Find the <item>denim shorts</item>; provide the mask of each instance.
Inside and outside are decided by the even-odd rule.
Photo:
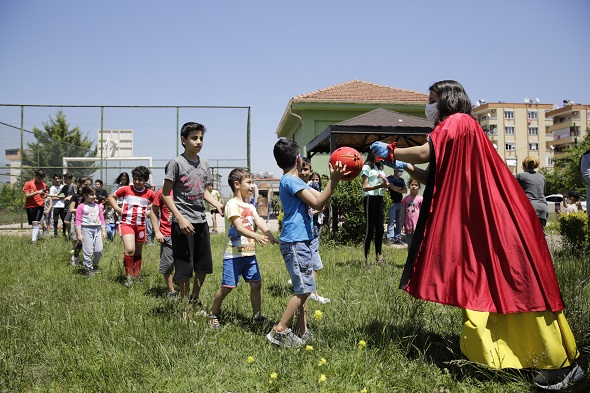
[[[258,263],[255,256],[245,256],[243,257],[231,258],[223,259],[223,271],[222,286],[224,287],[235,288],[239,281],[240,276],[242,276],[246,282],[261,282],[261,276]]]
[[[316,271],[323,269],[323,265],[321,257],[319,253],[319,237],[313,237],[315,238],[311,241],[310,245],[312,256],[313,270]]]
[[[300,242],[280,242],[280,250],[282,255],[288,272],[291,278],[295,295],[307,294],[316,292],[316,287],[312,257],[311,246],[311,241],[302,241]]]

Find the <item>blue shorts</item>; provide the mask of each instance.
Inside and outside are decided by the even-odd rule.
[[[295,295],[307,294],[316,292],[316,287],[313,264],[312,260],[311,241],[293,242],[280,242],[280,250],[284,260],[285,265],[291,278]]]
[[[222,286],[225,287],[234,288],[237,286],[240,276],[242,276],[246,282],[261,282],[261,276],[258,264],[255,256],[245,256],[241,257],[224,259],[223,262]]]

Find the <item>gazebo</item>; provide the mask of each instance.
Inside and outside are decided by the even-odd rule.
[[[426,136],[433,130],[433,123],[423,118],[379,108],[350,119],[328,126],[325,130],[306,145],[307,154],[310,158],[319,153],[330,153],[342,146],[352,147],[361,152],[366,152],[374,141],[382,141],[388,143],[395,141],[399,147],[406,147],[420,145],[426,142]]]

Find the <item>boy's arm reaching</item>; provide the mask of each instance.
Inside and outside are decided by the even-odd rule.
[[[233,224],[237,232],[241,235],[256,240],[259,244],[263,245],[267,244],[269,240],[267,236],[259,234],[248,229],[242,224],[240,216],[232,216],[229,221]]]
[[[260,216],[256,216],[255,219],[255,223],[260,230],[265,234],[271,244],[279,244],[279,241],[275,238],[273,233],[270,230],[266,224],[266,222]]]
[[[322,210],[327,203],[333,191],[341,179],[351,171],[346,172],[346,165],[344,165],[338,160],[333,167],[329,163],[330,173],[330,180],[322,191],[319,196],[316,197],[309,189],[302,189],[295,194],[307,205],[316,210]]]
[[[158,219],[160,211],[160,207],[157,205],[153,204],[152,207],[150,214],[150,218],[154,232],[156,238],[158,242],[162,243],[164,241],[164,237],[159,228],[159,223]]]

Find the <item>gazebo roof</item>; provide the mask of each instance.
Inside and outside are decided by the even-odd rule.
[[[368,151],[370,145],[377,140],[389,143],[396,141],[399,147],[417,146],[426,142],[426,136],[433,130],[433,123],[425,119],[380,108],[329,126],[306,146],[307,152],[312,156],[317,153],[330,153],[339,147],[344,146],[352,147],[361,152]]]

